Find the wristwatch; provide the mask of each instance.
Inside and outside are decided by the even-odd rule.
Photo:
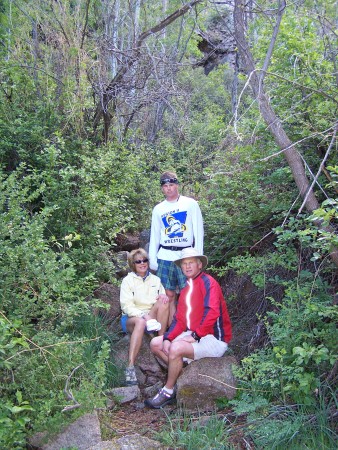
[[[199,342],[201,338],[199,337],[195,331],[194,330],[191,334],[191,335],[194,339],[195,341]]]

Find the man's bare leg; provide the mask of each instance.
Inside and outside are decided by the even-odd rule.
[[[168,365],[168,374],[167,381],[165,387],[169,389],[174,389],[174,387],[183,367],[183,357],[194,359],[194,352],[193,348],[192,343],[186,341],[182,339],[179,340],[171,344],[169,352]]]
[[[167,364],[169,359],[167,354],[163,352],[163,336],[159,336],[152,339],[150,345],[151,350],[154,355],[157,356],[163,361]]]
[[[151,342],[151,351],[168,365],[168,374],[167,381],[165,385],[168,389],[173,389],[176,383],[177,379],[181,372],[183,367],[183,357],[186,357],[190,359],[194,359],[194,352],[193,348],[192,343],[185,341],[184,338],[177,341],[171,342],[168,355],[163,350],[163,336],[158,336],[160,337],[153,338]]]

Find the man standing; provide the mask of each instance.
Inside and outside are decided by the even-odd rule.
[[[177,176],[175,172],[165,171],[160,177],[160,181],[161,189],[166,199],[154,207],[152,214],[151,231],[149,249],[150,269],[157,271],[156,275],[160,278],[170,302],[169,323],[170,324],[176,309],[175,301],[176,293],[176,287],[180,290],[186,285],[186,277],[183,275],[182,270],[173,263],[179,256],[181,250],[189,247],[193,247],[201,254],[203,254],[203,242],[204,232],[202,215],[198,203],[193,199],[179,194],[179,189]]]
[[[151,349],[153,353],[164,361],[168,366],[168,374],[166,384],[154,398],[145,400],[145,404],[152,408],[158,409],[172,402],[176,398],[175,386],[177,379],[181,372],[184,361],[197,360],[206,357],[220,357],[224,355],[233,334],[225,300],[220,286],[216,280],[203,271],[208,261],[206,256],[200,254],[194,248],[187,248],[182,251],[180,259],[176,260],[175,264],[181,267],[184,274],[187,278],[187,285],[181,292],[175,316],[168,330],[164,335],[153,338],[151,342]]]

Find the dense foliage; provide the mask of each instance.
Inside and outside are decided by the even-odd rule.
[[[205,222],[205,252],[210,258],[213,272],[221,277],[230,271],[250,277],[266,306],[258,319],[264,324],[265,340],[261,348],[246,354],[238,370],[239,394],[230,407],[248,420],[241,430],[259,448],[311,448],[314,442],[322,442],[322,448],[334,448],[334,432],[331,421],[337,408],[335,386],[337,374],[336,303],[337,274],[329,253],[338,246],[337,231],[337,80],[334,1],[297,1],[286,7],[264,84],[274,110],[303,159],[306,174],[313,185],[318,202],[316,211],[305,211],[291,170],[262,117],[242,69],[221,57],[207,77],[196,61],[203,59],[201,40],[216,17],[219,23],[231,24],[231,6],[198,1],[166,26],[148,34],[140,44],[137,38],[180,8],[183,2],[109,1],[0,1],[0,178],[0,396],[0,447],[5,448],[24,448],[27,436],[39,430],[57,431],[61,425],[91,408],[104,405],[104,390],[120,382],[120,374],[109,353],[116,337],[91,311],[100,304],[91,294],[103,281],[117,282],[107,252],[114,250],[118,233],[137,232],[149,227],[152,207],[161,199],[157,181],[159,172],[170,167],[179,173],[182,193],[199,199]],[[273,30],[275,9],[281,2],[262,1],[248,15],[248,35],[258,70],[262,69]],[[166,445],[193,448],[230,448],[223,423],[211,422],[192,437],[188,418],[182,427],[163,433],[161,438]],[[80,407],[71,409],[63,391],[68,382]],[[241,304],[242,298],[232,298],[229,307]]]

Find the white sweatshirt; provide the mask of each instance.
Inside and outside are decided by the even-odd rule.
[[[198,204],[194,199],[180,195],[177,201],[171,202],[165,200],[154,207],[152,214],[151,232],[149,250],[150,267],[153,271],[158,269],[157,259],[169,261],[173,261],[180,258],[180,249],[174,251],[165,249],[159,246],[172,246],[182,248],[190,246],[195,248],[202,256],[203,252],[203,245],[204,231],[202,215]]]

